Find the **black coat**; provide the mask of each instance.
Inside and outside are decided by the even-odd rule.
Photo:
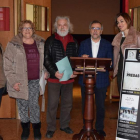
[[[78,55],[78,45],[75,39],[74,38],[74,42],[70,42],[67,44],[66,51],[64,49],[63,45],[60,40],[55,39],[55,35],[50,36],[47,40],[46,40],[44,48],[44,65],[46,69],[47,69],[50,74],[50,78],[56,78],[55,75],[55,74],[58,70],[56,65],[55,63],[62,59],[66,56],[69,58],[70,57],[77,57]]]

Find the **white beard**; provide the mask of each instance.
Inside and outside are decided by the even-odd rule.
[[[62,32],[62,31],[57,29],[57,34],[58,34],[63,37],[67,35],[68,34],[68,30]]]

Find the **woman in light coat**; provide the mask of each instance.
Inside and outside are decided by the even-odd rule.
[[[136,31],[136,29],[132,26],[131,25],[131,19],[127,13],[120,13],[116,15],[116,17],[115,24],[117,28],[120,32],[116,35],[112,43],[112,44],[114,47],[114,78],[117,74],[117,79],[118,87],[119,93],[121,88],[122,71],[123,66],[124,52],[125,48],[140,48],[140,32]]]
[[[33,23],[29,20],[25,20],[20,23],[19,28],[19,34],[14,37],[8,44],[4,55],[4,70],[7,81],[7,87],[8,93],[10,97],[16,98],[20,117],[23,130],[21,137],[22,140],[27,140],[29,136],[30,132],[30,123],[31,121],[33,127],[35,140],[40,140],[41,138],[40,127],[41,129],[40,114],[40,108],[38,103],[39,93],[42,94],[41,90],[40,89],[39,80],[42,75],[43,70],[45,73],[45,78],[49,77],[48,76],[47,70],[46,73],[43,65],[44,59],[44,39],[41,37],[35,34],[35,29]],[[28,109],[29,111],[30,116],[28,115]]]

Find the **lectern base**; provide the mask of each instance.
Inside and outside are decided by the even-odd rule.
[[[86,129],[82,129],[79,134],[75,134],[73,137],[73,140],[105,140],[104,136],[100,135],[95,131],[97,130],[92,129],[94,130],[87,131]],[[86,138],[88,139],[85,139]],[[91,138],[93,139],[90,139]]]

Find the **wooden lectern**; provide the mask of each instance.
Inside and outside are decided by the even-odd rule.
[[[92,58],[74,57],[70,57],[71,64],[72,68],[76,69],[74,74],[83,74],[83,77],[86,89],[85,103],[84,118],[85,122],[83,130],[82,128],[79,134],[75,134],[73,137],[73,140],[83,140],[86,138],[88,139],[86,140],[90,140],[90,138],[91,136],[93,140],[104,140],[104,136],[100,135],[93,129],[94,111],[94,95],[93,97],[94,90],[94,86],[96,82],[96,75],[99,71],[101,72],[105,72],[106,70],[110,70],[111,59],[107,58]]]

